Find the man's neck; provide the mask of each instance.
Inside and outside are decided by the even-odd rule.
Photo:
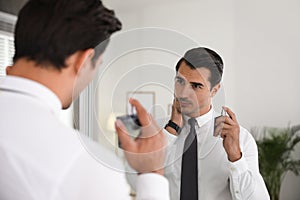
[[[197,118],[202,116],[208,113],[212,109],[212,105],[211,105],[205,109],[202,109],[197,113],[187,115],[188,117],[193,118]]]
[[[32,80],[41,84],[48,88],[57,95],[61,102],[63,106],[66,105],[69,100],[70,93],[73,88],[66,82],[75,82],[69,74],[70,73],[68,69],[63,69],[60,71],[55,68],[56,67],[50,66],[45,66],[39,65],[34,62],[27,59],[19,59],[14,65],[7,68],[7,75],[16,76]]]

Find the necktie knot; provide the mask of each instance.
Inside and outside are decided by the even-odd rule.
[[[195,118],[190,118],[188,121],[188,122],[191,127],[191,129],[194,129],[195,128],[196,120]]]

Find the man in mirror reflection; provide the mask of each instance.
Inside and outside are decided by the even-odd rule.
[[[175,141],[171,142],[168,152],[165,172],[170,184],[170,191],[171,199],[176,200],[194,200],[198,199],[211,200],[265,200],[269,199],[269,195],[262,177],[259,171],[258,155],[257,146],[253,137],[247,130],[239,125],[236,115],[230,108],[223,106],[222,115],[214,110],[212,100],[220,89],[223,70],[223,62],[221,57],[214,51],[208,48],[200,47],[189,50],[185,54],[178,62],[176,66],[176,73],[174,91],[174,100],[172,110],[171,118],[165,128],[169,133],[176,135]]]
[[[121,29],[121,24],[112,11],[104,7],[99,0],[29,0],[19,13],[15,33],[15,52],[13,65],[7,68],[7,77],[0,78],[0,189],[0,200],[83,200],[110,200],[131,199],[123,172],[116,169],[108,163],[101,163],[94,158],[85,147],[97,148],[97,152],[114,160],[115,155],[82,135],[79,140],[78,132],[62,124],[58,118],[58,114],[62,108],[68,108],[72,102],[89,83],[92,79],[102,61],[102,55],[107,45],[111,34]],[[168,180],[163,176],[164,151],[156,151],[158,149],[164,149],[165,141],[165,136],[138,101],[133,99],[129,102],[136,108],[141,124],[149,128],[142,131],[142,135],[154,136],[134,141],[127,134],[123,123],[116,121],[116,128],[127,158],[132,167],[140,173],[137,179],[137,199],[169,199]],[[143,157],[136,157],[131,155],[140,155],[142,152]],[[153,151],[157,152],[154,156],[149,153]]]

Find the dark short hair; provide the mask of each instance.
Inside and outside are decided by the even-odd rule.
[[[210,49],[204,47],[200,47],[198,48],[194,48],[190,50],[188,50],[185,54],[178,62],[176,66],[176,72],[178,72],[180,66],[183,61],[192,69],[201,68],[205,68],[209,70],[211,75],[209,79],[209,80],[211,84],[211,89],[221,81],[223,72],[223,62],[221,57],[214,51]]]
[[[15,31],[15,49],[14,62],[21,58],[25,58],[34,61],[39,64],[46,65],[52,65],[59,70],[65,67],[65,59],[77,51],[94,48],[96,52],[94,58],[98,58],[99,55],[102,54],[106,47],[111,34],[116,31],[121,29],[121,22],[115,16],[113,11],[105,8],[100,0],[29,0],[29,2],[23,7],[19,13]]]

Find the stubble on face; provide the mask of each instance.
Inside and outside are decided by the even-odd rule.
[[[185,62],[182,62],[179,68],[177,75],[175,79],[175,96],[179,103],[179,108],[181,113],[190,117],[198,117],[210,111],[211,105],[211,99],[210,84],[209,80],[210,76],[210,71],[204,67],[195,69],[191,69]]]

